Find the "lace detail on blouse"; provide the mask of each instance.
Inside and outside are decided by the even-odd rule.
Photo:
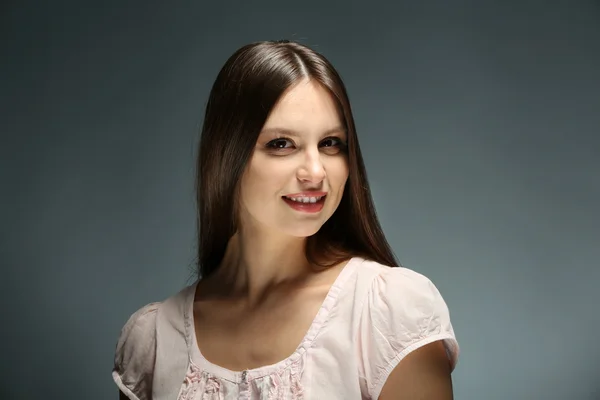
[[[178,400],[224,400],[224,396],[221,390],[221,386],[219,379],[202,370],[192,362],[186,375]]]
[[[293,362],[289,367],[269,376],[271,385],[270,389],[268,391],[268,400],[279,400],[283,399],[294,400],[302,400],[304,397],[304,392],[301,383],[301,379],[304,357],[300,357],[297,361]]]
[[[238,389],[244,392],[238,395],[251,400],[263,399],[260,394],[268,393],[268,400],[304,400],[304,391],[301,382],[305,356],[303,355],[289,365],[273,373],[255,378],[249,377],[246,386],[238,385]],[[232,382],[224,381],[199,367],[194,362],[190,363],[178,400],[225,400],[225,391],[230,392]]]

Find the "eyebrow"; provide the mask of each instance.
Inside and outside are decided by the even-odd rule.
[[[292,129],[286,128],[272,127],[274,128],[268,128],[264,129],[259,133],[264,134],[281,134],[291,136],[300,136],[299,132]],[[328,135],[336,133],[347,133],[345,127],[339,126],[327,130],[323,132],[324,135]]]

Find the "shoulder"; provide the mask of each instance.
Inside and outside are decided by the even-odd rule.
[[[177,395],[171,392],[178,389],[179,380],[187,367],[186,359],[189,327],[186,323],[190,311],[187,306],[192,305],[196,284],[194,283],[162,301],[150,303],[140,308],[131,315],[121,330],[116,347],[112,376],[120,391],[128,398],[132,400],[150,400],[154,397],[163,398],[171,398]]]
[[[371,270],[372,277],[365,301],[369,311],[374,314],[383,314],[391,312],[399,316],[412,317],[408,319],[419,319],[427,315],[438,313],[447,313],[448,309],[446,304],[434,283],[427,277],[413,270],[402,267],[390,267],[371,261],[364,261],[363,268]]]
[[[152,375],[156,352],[156,322],[158,310],[161,304],[159,301],[143,306],[132,314],[122,328],[117,342],[112,375],[115,382],[119,388],[128,398],[137,400],[150,399],[152,387]]]
[[[358,341],[360,350],[359,373],[363,379],[364,389],[371,398],[377,398],[389,374],[407,355],[429,343],[442,340],[452,369],[456,365],[459,352],[458,346],[450,318],[450,313],[447,305],[439,291],[432,281],[422,274],[410,269],[401,267],[390,267],[371,261],[364,261],[361,267],[363,275],[369,275],[369,287],[362,301],[358,335]]]

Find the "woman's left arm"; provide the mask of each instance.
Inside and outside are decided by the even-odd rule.
[[[387,379],[378,400],[453,400],[453,394],[451,374],[451,367],[442,341],[436,341],[420,348],[410,353],[396,366]]]

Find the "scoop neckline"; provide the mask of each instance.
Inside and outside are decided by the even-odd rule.
[[[195,364],[198,368],[214,376],[236,383],[240,383],[244,380],[250,380],[280,372],[299,360],[311,346],[314,340],[327,321],[331,310],[335,304],[344,283],[363,258],[357,257],[351,257],[338,275],[331,286],[310,326],[294,352],[289,356],[276,363],[242,371],[236,371],[228,369],[213,363],[204,357],[198,345],[195,329],[193,308],[196,289],[199,281],[189,287],[185,319],[185,325],[187,329],[188,347],[188,353],[191,363]]]

